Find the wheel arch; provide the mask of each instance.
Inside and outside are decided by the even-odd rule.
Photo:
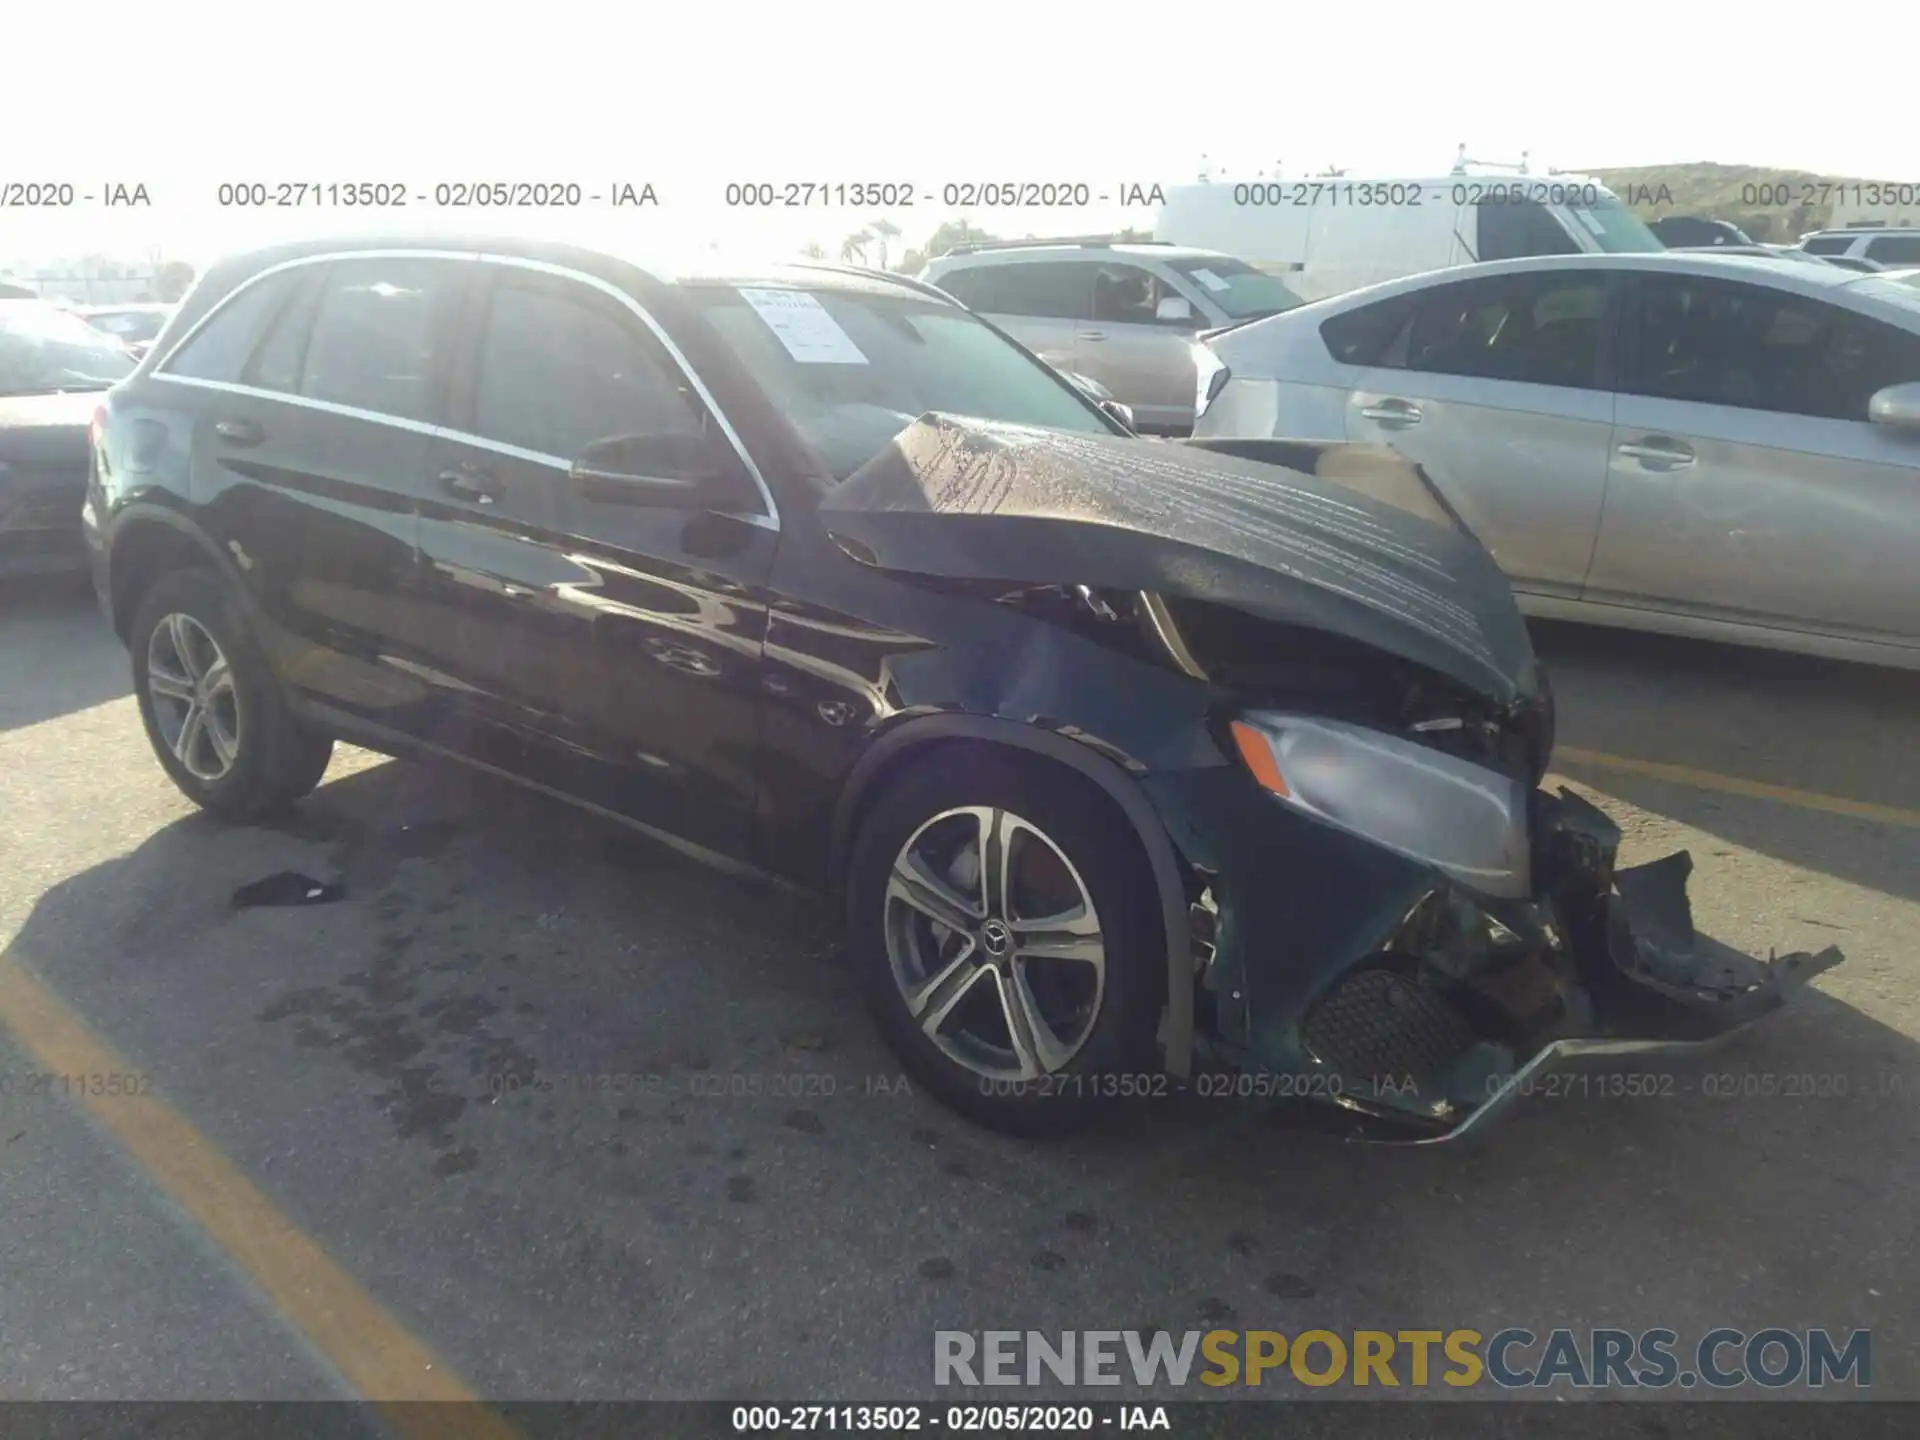
[[[232,564],[213,541],[190,520],[171,509],[157,505],[137,505],[126,508],[116,517],[108,552],[108,597],[114,630],[124,644],[128,641],[128,631],[139,600],[163,574],[197,565],[213,569],[241,595],[246,595]]]
[[[1175,1077],[1186,1078],[1191,1072],[1194,1018],[1194,972],[1185,868],[1165,826],[1141,792],[1116,763],[1086,745],[1046,729],[994,717],[944,714],[913,718],[886,732],[870,745],[848,773],[835,813],[829,842],[828,873],[832,893],[842,893],[855,835],[871,803],[907,762],[933,749],[954,744],[984,745],[1021,752],[1065,766],[1093,783],[1117,805],[1132,827],[1154,877],[1166,940],[1166,1016],[1162,1034],[1166,1067]]]

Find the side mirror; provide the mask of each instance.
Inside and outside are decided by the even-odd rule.
[[[1110,417],[1118,421],[1130,432],[1136,432],[1135,416],[1131,406],[1110,398],[1097,402],[1100,409]]]
[[[1192,323],[1196,318],[1191,302],[1183,296],[1168,295],[1162,297],[1157,303],[1155,314],[1156,321],[1164,323]]]
[[[586,497],[607,503],[686,510],[730,507],[754,498],[754,488],[737,453],[715,436],[621,435],[593,442],[573,461],[569,479]]]
[[[1869,419],[1874,423],[1906,431],[1920,432],[1920,382],[1907,382],[1886,387],[1873,394],[1869,403]]]

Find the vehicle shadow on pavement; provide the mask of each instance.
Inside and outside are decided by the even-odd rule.
[[[130,683],[126,652],[114,643],[85,576],[61,575],[0,580],[0,642],[8,659],[8,669],[0,672],[0,733],[82,711],[129,694]]]
[[[1920,674],[1620,631],[1534,622],[1536,644],[1553,677],[1562,724],[1552,771],[1631,805],[1814,872],[1909,900],[1920,899],[1920,830],[1871,818],[1827,812],[1779,799],[1736,794],[1583,760],[1567,752],[1583,750],[1664,766],[1674,766],[1840,800],[1920,812]]]
[[[1087,1135],[1052,1145],[977,1130],[906,1084],[857,1005],[825,907],[703,870],[606,822],[447,764],[376,762],[351,751],[326,786],[275,827],[234,827],[193,815],[44,893],[9,948],[325,1246],[484,1392],[497,1397],[950,1398],[930,1385],[935,1329],[1470,1328],[1663,1325],[1695,1336],[1716,1325],[1874,1326],[1878,1398],[1915,1395],[1912,1195],[1920,1184],[1920,1055],[1906,1036],[1821,993],[1707,1060],[1641,1067],[1635,1099],[1592,1085],[1537,1094],[1472,1145],[1405,1150],[1347,1143],[1261,1101],[1173,1096],[1137,1104]],[[231,911],[233,888],[282,869],[346,884],[341,904]],[[1323,1395],[1288,1383],[1267,1397]]]

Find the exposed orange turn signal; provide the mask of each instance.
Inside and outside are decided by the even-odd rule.
[[[1254,727],[1238,720],[1230,723],[1230,729],[1239,752],[1248,769],[1263,787],[1282,797],[1290,797],[1291,792],[1278,766],[1267,738]]]

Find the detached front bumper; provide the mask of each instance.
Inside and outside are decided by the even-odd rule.
[[[1512,1074],[1488,1083],[1486,1095],[1462,1115],[1435,1117],[1453,1123],[1418,1144],[1453,1140],[1479,1129],[1517,1100],[1531,1093],[1546,1075],[1619,1057],[1707,1049],[1783,1006],[1801,985],[1845,959],[1836,946],[1812,955],[1801,951],[1760,962],[1694,930],[1687,886],[1693,862],[1683,850],[1646,865],[1611,871],[1612,892],[1599,893],[1586,914],[1576,913],[1574,959],[1594,1005],[1595,1033],[1550,1038]]]
[[[1341,846],[1348,882],[1343,887],[1331,875],[1286,911],[1247,882],[1245,860],[1218,875],[1221,943],[1214,948],[1215,1028],[1249,1065],[1295,1078],[1291,1092],[1331,1099],[1351,1111],[1395,1123],[1398,1138],[1426,1144],[1456,1139],[1481,1129],[1513,1102],[1541,1087],[1544,1075],[1572,1066],[1605,1065],[1614,1057],[1703,1048],[1780,1008],[1809,979],[1842,961],[1837,948],[1758,961],[1694,930],[1687,886],[1692,858],[1684,850],[1641,867],[1616,868],[1620,831],[1604,813],[1569,791],[1533,794],[1533,895],[1525,901],[1491,901],[1464,891],[1438,875],[1349,838]],[[1324,850],[1327,831],[1316,846],[1282,831],[1267,839],[1292,858]],[[1317,933],[1323,943],[1311,949],[1287,942]],[[1278,888],[1270,868],[1264,877],[1269,898]]]

